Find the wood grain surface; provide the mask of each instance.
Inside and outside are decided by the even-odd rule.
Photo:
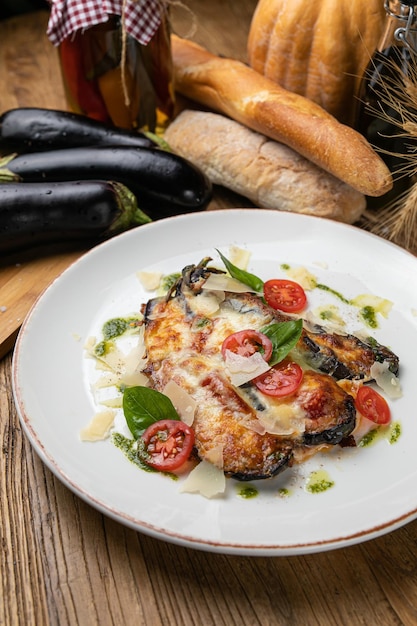
[[[153,539],[129,529],[102,515],[77,497],[57,480],[32,450],[19,424],[11,393],[11,352],[0,361],[0,626],[116,625],[149,626],[274,626],[415,626],[417,622],[417,521],[375,540],[345,549],[305,556],[268,558],[229,556],[192,550]],[[47,15],[40,13],[0,23],[0,110],[23,105],[65,106],[54,53],[44,36]],[[195,21],[182,9],[174,10],[174,22],[183,36],[194,22],[193,38],[217,52],[245,59],[245,40],[255,1],[189,0]],[[57,255],[49,274],[46,265],[39,262],[27,267],[8,266],[0,276],[0,288],[18,292],[23,270],[28,272],[32,293],[30,298],[72,259]],[[237,198],[221,193],[215,200],[219,206],[237,206]]]

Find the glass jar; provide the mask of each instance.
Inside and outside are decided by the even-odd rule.
[[[149,43],[145,45],[140,43],[123,28],[122,18],[117,15],[110,15],[108,21],[77,31],[64,39],[58,46],[59,56],[66,95],[69,106],[72,110],[103,122],[110,123],[123,128],[147,130],[161,134],[172,118],[174,107],[173,72],[170,39],[170,28],[167,15],[163,17],[161,23]]]

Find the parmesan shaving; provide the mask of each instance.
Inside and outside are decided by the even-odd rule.
[[[370,367],[370,374],[377,384],[387,395],[391,399],[399,398],[402,397],[402,388],[399,379],[389,369],[389,365],[386,361],[382,363],[376,362]]]
[[[207,461],[220,469],[223,469],[223,454],[224,444],[218,444],[206,452],[205,456]]]
[[[116,408],[114,409],[122,408],[123,402],[122,396],[120,395],[112,398],[102,399],[99,403],[110,408]]]
[[[95,414],[87,427],[83,428],[80,432],[79,436],[82,441],[88,441],[92,442],[97,441],[101,441],[109,437],[116,413],[112,410],[106,410]]]
[[[223,470],[217,467],[213,464],[205,460],[203,460],[192,470],[180,487],[179,491],[182,493],[198,493],[207,498],[211,498],[219,494],[224,493],[226,486],[226,479]]]
[[[202,286],[202,290],[221,291],[226,291],[236,293],[256,293],[256,291],[252,289],[247,285],[231,277],[224,274],[210,274],[206,281]]]
[[[141,284],[145,290],[149,291],[153,291],[157,290],[161,282],[163,274],[160,272],[152,272],[140,271],[136,273]]]
[[[106,373],[99,377],[97,381],[92,384],[92,390],[95,391],[106,388],[119,385],[119,378],[113,373]]]
[[[163,392],[172,402],[179,416],[183,422],[189,426],[193,424],[195,412],[197,404],[195,400],[182,388],[175,381],[171,380],[164,386]]]
[[[266,372],[271,368],[263,358],[260,352],[255,352],[252,356],[247,357],[234,353],[230,350],[226,350],[225,355],[225,359],[226,371],[232,384],[237,387],[244,384]]]
[[[248,250],[246,250],[232,244],[229,249],[229,258],[230,262],[240,269],[247,270],[251,254]]]
[[[306,291],[311,290],[315,288],[317,284],[317,277],[311,273],[304,267],[298,267],[296,268],[289,268],[287,271],[287,275],[293,280],[302,286]]]

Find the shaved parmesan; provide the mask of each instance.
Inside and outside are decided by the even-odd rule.
[[[97,381],[92,384],[92,390],[94,391],[105,388],[113,386],[117,386],[119,383],[119,378],[113,373],[106,373],[99,377]]]
[[[269,370],[271,368],[263,358],[260,352],[255,352],[252,356],[247,357],[234,353],[230,350],[226,350],[225,355],[225,360],[226,370],[232,384],[237,387],[244,384]]]
[[[122,395],[118,395],[118,396],[112,398],[102,399],[99,403],[110,408],[122,408],[123,402]]]
[[[178,385],[175,381],[171,380],[164,386],[163,392],[172,402],[181,420],[189,426],[193,425],[195,410],[197,403],[183,388]]]
[[[199,493],[207,498],[211,498],[219,494],[224,493],[226,486],[226,479],[223,470],[217,467],[213,464],[205,460],[203,460],[192,470],[186,479],[182,484],[179,489],[181,493]]]
[[[163,274],[160,272],[154,272],[138,271],[137,276],[142,285],[145,290],[150,291],[155,291],[159,287]]]
[[[226,291],[234,293],[245,293],[250,292],[257,293],[247,285],[231,277],[224,274],[210,274],[205,282],[202,287],[203,290],[220,291]]]
[[[402,388],[399,379],[389,369],[389,365],[386,361],[382,363],[376,362],[370,367],[370,374],[377,384],[387,395],[391,399],[402,397]]]
[[[100,441],[108,438],[113,424],[116,413],[112,410],[105,410],[94,415],[88,426],[81,430],[79,436],[82,441]]]
[[[220,469],[223,469],[223,453],[224,445],[220,444],[215,446],[206,452],[206,458],[210,463],[214,465]]]
[[[311,273],[304,267],[298,267],[296,268],[289,268],[287,271],[287,275],[293,280],[302,286],[306,291],[311,290],[315,288],[317,284],[317,277]]]
[[[229,259],[232,264],[241,269],[246,270],[248,266],[251,255],[249,251],[241,248],[237,246],[231,245],[229,249]]]

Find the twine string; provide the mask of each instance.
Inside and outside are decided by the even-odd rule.
[[[127,77],[127,73],[128,65],[127,61],[128,55],[128,35],[126,27],[126,10],[128,2],[134,4],[140,0],[123,0],[122,5],[121,28],[121,61],[120,65],[121,69],[121,76],[122,90],[125,106],[129,109],[131,102],[128,86]],[[182,36],[190,37],[195,33],[197,25],[196,17],[192,10],[180,0],[158,0],[159,9],[162,15],[168,12],[170,7],[175,7],[186,11],[191,18],[191,25],[187,34]]]

